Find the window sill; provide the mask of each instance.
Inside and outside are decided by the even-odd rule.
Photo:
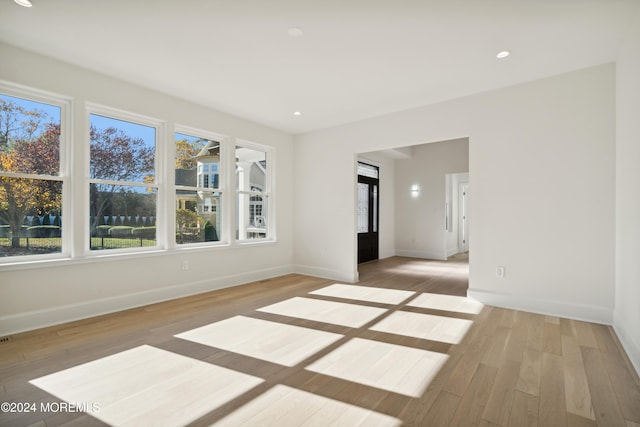
[[[224,250],[230,250],[251,247],[276,245],[277,241],[274,239],[268,239],[256,241],[240,241],[233,244],[223,243],[207,246],[176,247],[171,249],[155,249],[146,251],[134,252],[107,253],[91,254],[81,257],[68,257],[52,258],[32,260],[23,260],[12,262],[0,263],[0,272],[9,271],[15,271],[40,268],[65,267],[67,266],[103,262],[154,257],[172,256],[189,252],[193,253],[198,252],[204,252]]]

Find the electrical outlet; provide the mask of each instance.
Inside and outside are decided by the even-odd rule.
[[[183,260],[182,263],[182,270],[184,271],[189,270],[189,261],[187,260]]]
[[[497,266],[496,269],[496,277],[499,278],[504,278],[505,276],[505,267],[503,266]]]

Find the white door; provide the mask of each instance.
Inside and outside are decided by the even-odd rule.
[[[468,214],[468,207],[469,183],[460,183],[459,186],[459,246],[462,252],[469,252],[469,237]]]

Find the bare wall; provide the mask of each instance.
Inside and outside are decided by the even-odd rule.
[[[245,139],[274,147],[277,158],[275,176],[277,243],[248,245],[242,247],[161,251],[152,254],[103,257],[99,259],[78,259],[17,266],[0,266],[0,334],[15,332],[200,292],[291,272],[293,255],[292,216],[293,149],[290,135],[216,111],[31,53],[0,43],[0,79],[14,83],[73,97],[75,175],[70,179],[75,197],[81,197],[83,189],[83,163],[86,155],[85,132],[82,124],[86,122],[84,102],[96,103],[168,121],[166,144],[172,144],[174,123]],[[77,219],[85,215],[84,206],[77,206],[73,214]],[[189,261],[190,270],[181,271],[182,261]],[[78,247],[84,242],[76,241]]]
[[[640,374],[640,186],[640,78],[640,14],[638,14],[626,37],[619,54],[619,59],[616,65],[616,103],[617,123],[616,168],[616,290],[614,325],[616,331],[635,366]]]
[[[296,173],[294,231],[296,242],[295,263],[309,271],[317,271],[341,280],[357,280],[355,249],[355,153],[469,137],[469,172],[473,187],[469,201],[471,210],[470,293],[488,303],[607,323],[612,321],[614,298],[615,66],[606,64],[541,80],[298,136],[295,142]],[[498,279],[494,273],[496,265],[506,266],[506,278]],[[320,201],[331,200],[332,209],[321,209]],[[332,164],[330,175],[317,164]]]
[[[468,172],[469,164],[469,143],[467,138],[456,140],[431,143],[413,147],[411,159],[397,160],[396,175],[396,255],[445,260],[447,257],[445,226],[446,174]],[[415,197],[411,194],[411,187],[417,184],[419,191]]]

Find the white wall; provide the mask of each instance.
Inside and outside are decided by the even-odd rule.
[[[472,231],[470,253],[470,293],[488,303],[602,322],[611,322],[614,302],[615,84],[615,70],[612,63],[524,84],[298,136],[295,145],[296,168],[294,232],[296,239],[295,263],[310,271],[319,271],[340,280],[357,280],[355,249],[355,194],[354,153],[460,138],[469,137],[469,171],[473,187],[470,197],[470,227]],[[497,280],[494,269],[498,265],[506,266],[506,278]],[[331,174],[317,165],[331,165]],[[332,208],[326,208],[325,200],[331,200]]]
[[[211,250],[183,250],[135,256],[115,256],[101,259],[51,262],[25,267],[0,267],[0,335],[153,302],[291,272],[293,256],[292,216],[293,148],[290,135],[181,100],[5,45],[0,43],[0,79],[73,97],[75,130],[73,135],[76,142],[73,155],[77,173],[71,180],[76,198],[82,196],[82,166],[87,153],[81,124],[85,122],[84,102],[92,102],[161,119],[167,120],[167,144],[172,142],[174,123],[212,131],[275,147],[276,157],[276,199],[277,243]],[[78,206],[73,213],[76,219],[85,215],[83,206]],[[189,271],[181,271],[182,260],[189,260]]]
[[[362,161],[379,167],[380,178],[379,203],[379,259],[387,258],[396,255],[395,250],[395,161],[390,157],[377,153],[362,153],[357,157]]]
[[[640,13],[626,37],[619,54],[619,58],[616,65],[616,112],[617,116],[616,177],[616,288],[614,327],[637,371],[640,372],[640,77]]]
[[[0,335],[289,272],[294,261],[296,270],[347,281],[357,281],[355,203],[355,164],[358,153],[465,137],[470,139],[470,174],[473,180],[470,294],[494,304],[610,323],[614,305],[614,248],[617,252],[615,326],[637,368],[640,364],[639,271],[637,260],[640,238],[640,193],[638,125],[640,90],[636,76],[640,74],[639,25],[628,37],[617,67],[617,102],[614,106],[614,68],[611,64],[295,137],[294,145],[290,136],[250,122],[4,45],[0,43],[0,79],[74,97],[75,123],[84,121],[82,106],[85,100],[168,120],[169,131],[174,121],[274,146],[278,157],[276,174],[278,243],[272,245],[203,251],[162,252],[145,256],[47,263],[29,269],[0,267]],[[614,169],[614,107],[618,109],[617,173]],[[506,265],[506,279],[495,279],[495,265]],[[182,260],[190,260],[191,269],[184,273],[180,268]],[[73,156],[84,157],[83,148]]]
[[[396,179],[396,255],[445,260],[447,256],[445,225],[446,174],[466,172],[469,166],[469,141],[465,139],[432,143],[414,147],[411,159],[397,160]],[[420,189],[417,197],[413,197],[410,190],[414,184]]]

